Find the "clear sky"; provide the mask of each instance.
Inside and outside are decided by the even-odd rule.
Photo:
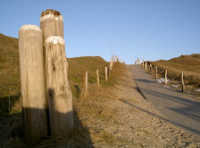
[[[21,26],[25,24],[34,24],[39,25],[39,18],[42,11],[48,8],[55,9],[61,12],[64,18],[64,33],[66,44],[66,51],[67,57],[88,56],[101,56],[107,60],[109,60],[112,55],[117,55],[127,63],[132,63],[138,57],[142,57],[146,60],[168,59],[183,54],[200,53],[200,0],[1,0],[0,5],[0,33],[18,38],[18,31]]]

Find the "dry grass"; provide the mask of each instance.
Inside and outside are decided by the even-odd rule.
[[[117,79],[123,74],[125,65],[118,63],[114,65],[112,73],[110,75],[109,81],[106,82],[104,76],[104,68],[109,65],[105,60],[100,57],[80,57],[76,58],[72,58],[68,59],[69,65],[69,75],[70,83],[72,90],[73,94],[75,123],[75,129],[72,137],[67,143],[61,139],[52,139],[48,137],[44,140],[37,146],[42,147],[55,147],[55,144],[62,143],[71,147],[81,147],[86,144],[86,147],[90,147],[91,143],[91,134],[85,126],[84,123],[85,119],[90,118],[90,119],[94,118],[94,120],[101,118],[108,120],[111,118],[113,113],[105,108],[102,97],[106,96],[107,99],[111,93],[109,90],[117,83]],[[3,142],[5,147],[21,147],[19,148],[28,147],[23,143],[22,136],[23,138],[22,125],[22,118],[20,102],[19,98],[20,94],[19,88],[19,74],[18,43],[18,39],[9,37],[0,34],[0,69],[1,67],[0,76],[0,115],[1,113],[0,124],[0,143]],[[85,71],[88,71],[89,77],[89,94],[85,99],[80,96],[83,86],[83,78]],[[96,83],[96,71],[97,67],[99,69],[101,88],[98,89]],[[106,133],[102,133],[101,140],[107,140],[112,141],[112,136]],[[9,114],[8,112],[9,97],[11,101],[11,110],[12,110]],[[90,124],[92,124],[92,120],[90,120]]]
[[[162,75],[164,75],[164,69],[167,68],[168,70],[168,76],[171,80],[175,80],[180,81],[181,79],[181,72],[184,72],[184,76],[185,84],[188,85],[192,85],[195,87],[199,87],[200,85],[200,54],[193,54],[191,55],[186,55],[175,58],[172,59],[167,61],[163,60],[158,61],[154,62],[152,62],[153,65],[157,65],[158,67],[158,72]]]

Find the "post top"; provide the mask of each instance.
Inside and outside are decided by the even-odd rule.
[[[63,18],[60,12],[56,10],[50,9],[48,9],[46,10],[41,13],[40,20],[41,22],[47,19],[54,19],[58,21],[63,21]]]
[[[37,25],[27,24],[25,25],[23,25],[19,30],[19,31],[32,30],[38,31],[41,32],[40,26],[39,28]]]
[[[62,14],[58,11],[53,9],[47,9],[41,13],[41,17],[47,15],[51,14],[55,16],[60,16]]]
[[[64,46],[65,42],[64,39],[60,36],[51,36],[47,38],[45,42],[47,43],[58,44],[63,44]]]

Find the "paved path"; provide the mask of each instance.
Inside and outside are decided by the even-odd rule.
[[[191,96],[180,93],[172,89],[164,87],[164,85],[162,84],[157,83],[153,78],[153,77],[145,72],[144,71],[141,66],[137,66],[135,64],[132,68],[133,73],[133,77],[136,81],[137,86],[145,98],[149,101],[164,115],[163,119],[175,125],[185,129],[189,131],[198,135],[200,135],[200,101]]]

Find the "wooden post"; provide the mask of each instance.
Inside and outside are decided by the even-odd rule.
[[[97,86],[99,89],[100,85],[100,81],[99,74],[99,70],[97,68],[96,72],[97,80]]]
[[[149,67],[150,71],[151,73],[152,68],[152,64],[151,63]]]
[[[108,69],[106,65],[105,67],[105,79],[107,82],[108,78]]]
[[[114,61],[113,63],[113,58],[112,56],[109,67],[109,68],[111,72],[113,67]]]
[[[88,94],[88,72],[86,70],[85,75],[85,85],[84,96],[86,97]]]
[[[156,65],[155,70],[155,78],[157,81],[157,76],[158,70]]]
[[[59,36],[50,36],[45,42],[45,59],[46,81],[46,88],[48,100],[49,107],[50,121],[51,134],[56,137],[59,136],[66,137],[71,133],[73,126],[73,116],[72,99],[72,95],[68,79],[68,73],[66,63],[67,61],[65,57],[65,42],[63,38]]]
[[[20,28],[19,33],[19,54],[20,72],[21,90],[22,100],[23,116],[24,124],[25,138],[28,143],[37,143],[41,137],[47,136],[47,110],[47,102],[45,92],[45,86],[44,69],[43,46],[42,33],[39,27],[32,25],[25,25]]]
[[[167,69],[165,69],[165,84],[166,86],[168,81],[167,78]]]
[[[43,36],[44,42],[48,37],[53,36],[62,36],[60,37],[64,38],[64,31],[63,18],[59,11],[57,11],[52,9],[48,9],[46,10],[41,13],[40,20],[40,27],[43,33]]]
[[[184,73],[182,71],[181,76],[182,89],[181,91],[184,92],[184,87],[185,89],[184,82]]]

